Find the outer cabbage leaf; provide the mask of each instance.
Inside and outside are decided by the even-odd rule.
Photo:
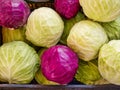
[[[96,60],[94,60],[87,62],[81,60],[79,63],[79,67],[75,76],[76,80],[77,80],[87,85],[98,85],[105,84],[109,84],[109,82],[103,79],[99,72],[98,67],[96,62],[98,62],[97,58]]]
[[[119,17],[115,20],[110,22],[102,23],[101,24],[105,29],[106,32],[108,36],[109,40],[118,39],[120,39],[120,17]]]

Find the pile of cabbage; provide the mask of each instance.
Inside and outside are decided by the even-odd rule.
[[[41,7],[31,10],[29,4],[24,0],[1,0],[0,5],[2,5],[0,8],[0,26],[2,27],[1,34],[2,43],[0,47],[0,83],[17,84],[28,84],[34,82],[43,85],[67,85],[72,83],[79,82],[78,84],[92,85],[96,85],[111,84],[120,85],[120,25],[120,0],[53,0],[53,8],[49,7]]]

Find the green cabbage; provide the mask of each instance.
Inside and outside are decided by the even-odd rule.
[[[48,47],[56,45],[60,39],[61,36],[63,32],[64,27],[64,23],[61,17],[52,9],[48,7],[41,7],[37,9],[36,9],[32,12],[28,18],[27,24],[26,27],[26,32],[25,32],[27,40],[28,40],[33,43],[33,44],[37,46]]]
[[[5,43],[13,41],[26,41],[24,42],[28,41],[25,39],[25,29],[26,31],[25,26],[12,30],[10,28],[4,27],[2,29],[2,39],[3,43]]]
[[[97,63],[97,58],[96,60],[88,61],[90,62],[82,61],[82,59],[79,63],[79,67],[75,76],[76,80],[81,82],[87,85],[96,85],[105,84],[109,84],[109,82],[103,79],[100,74],[98,68],[96,61]]]
[[[118,39],[120,39],[120,17],[119,17],[115,20],[110,22],[102,23],[101,24],[105,29],[106,32],[108,36],[109,40]]]
[[[109,43],[103,45],[100,50],[99,55],[98,64],[98,68],[100,72],[100,73],[104,79],[105,79],[111,83],[113,84],[120,85],[120,40],[112,40],[108,42]]]
[[[64,30],[62,36],[60,40],[60,43],[65,44],[67,44],[67,38],[69,34],[70,30],[74,24],[84,19],[85,19],[85,15],[80,12],[78,12],[76,16],[70,19],[63,19],[64,23]]]
[[[15,41],[7,43],[6,43],[1,46],[0,49],[0,81],[2,82],[11,83],[9,84],[14,83],[19,84],[30,83],[34,78],[35,74],[38,69],[39,63],[39,59],[38,55],[34,49],[24,42],[22,41]]]
[[[120,0],[79,0],[81,7],[82,5],[83,11],[87,17],[96,21],[105,22],[113,21],[114,20],[119,16],[120,16]]]
[[[70,31],[70,32],[67,39],[67,44],[72,50],[78,54],[79,58],[83,60],[88,61],[92,60],[98,57],[98,53],[101,46],[108,41],[108,38],[102,26],[96,22],[88,20],[83,20],[79,22],[74,25]]]

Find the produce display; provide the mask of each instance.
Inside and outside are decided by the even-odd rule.
[[[119,56],[120,50],[120,0],[52,0],[52,7],[45,6],[37,8],[33,10],[28,2],[32,0],[0,0],[0,22],[1,34],[0,57],[0,83],[15,84],[27,84],[52,85],[68,85],[72,83],[77,82],[80,86],[81,84],[88,85],[102,85],[107,84],[120,85],[120,54]]]

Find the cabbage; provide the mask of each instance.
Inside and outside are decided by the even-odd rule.
[[[100,50],[99,55],[98,67],[101,75],[102,75],[102,77],[108,81],[113,84],[120,85],[120,54],[119,56],[120,52],[120,40],[112,40],[110,41],[106,44],[103,45]]]
[[[108,41],[107,35],[106,34],[102,26],[96,22],[88,20],[83,20],[79,22],[74,25],[70,31],[70,32],[67,39],[67,45],[75,52],[76,52],[80,59],[82,59],[86,61],[89,61],[94,59],[97,58],[99,50],[102,45]]]
[[[81,6],[82,6],[84,14],[89,18],[94,20],[97,21],[103,22],[107,22],[115,20],[119,15],[120,17],[120,0],[79,0]]]
[[[41,57],[41,70],[43,74],[46,78],[47,79],[51,81],[55,82],[59,84],[67,84],[72,81],[76,72],[78,68],[78,58],[76,54],[76,53],[73,52],[69,47],[62,45],[56,45],[54,46],[53,46],[44,51]]]
[[[0,25],[5,27],[12,28],[17,28],[23,26],[25,23],[26,25],[26,22],[30,13],[30,9],[27,3],[23,0],[1,0],[0,3],[1,7],[0,5]]]
[[[57,12],[62,16],[67,19],[73,18],[78,12],[80,8],[79,1],[80,0],[54,0],[54,7]]]
[[[25,29],[26,31],[25,27],[22,27],[12,30],[10,28],[4,27],[2,29],[2,39],[3,43],[5,43],[13,41],[26,41],[25,36]]]
[[[101,24],[105,29],[106,32],[108,36],[109,40],[118,39],[120,39],[120,17],[119,17],[115,20],[110,22],[102,23]]]
[[[70,30],[74,24],[84,19],[85,19],[85,15],[81,12],[78,12],[76,16],[68,20],[68,19],[63,18],[64,24],[64,30],[62,36],[60,40],[60,43],[65,44],[66,46],[67,42],[67,38],[69,34]]]
[[[81,82],[87,85],[96,85],[105,84],[109,84],[109,82],[103,79],[99,72],[98,67],[96,62],[98,62],[97,58],[96,60],[94,60],[87,62],[81,60],[79,63],[79,67],[75,76],[76,80]]]
[[[34,10],[30,15],[28,19],[28,21],[26,27],[26,34],[25,32],[26,36],[27,40],[28,40],[33,43],[33,44],[37,46],[48,47],[56,45],[60,39],[61,36],[63,32],[64,27],[64,23],[61,17],[52,9],[48,7],[41,7],[39,8]]]
[[[15,41],[7,43],[6,43],[1,46],[0,49],[0,81],[3,82],[8,82],[9,84],[14,83],[19,84],[30,83],[34,78],[35,74],[38,69],[39,63],[39,59],[38,55],[34,49],[24,42],[22,41]]]

